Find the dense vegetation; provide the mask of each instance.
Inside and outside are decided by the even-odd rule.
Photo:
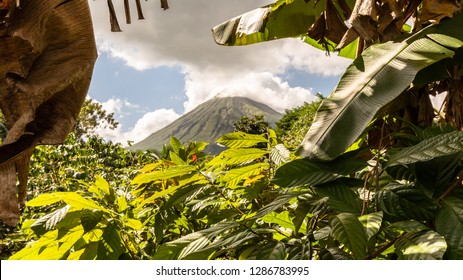
[[[9,258],[14,259],[334,259],[463,259],[463,115],[462,110],[463,18],[459,2],[429,22],[430,8],[416,0],[395,11],[400,16],[390,19],[379,13],[374,19],[385,26],[372,30],[356,21],[370,17],[358,9],[349,20],[352,25],[346,32],[357,28],[351,42],[357,49],[335,37],[322,21],[336,17],[341,25],[347,20],[348,9],[363,1],[330,2],[318,1],[324,5],[322,17],[317,9],[300,9],[308,4],[305,0],[281,0],[270,6],[269,12],[279,15],[263,18],[262,27],[254,34],[234,34],[220,31],[215,38],[224,44],[246,44],[305,33],[309,23],[313,24],[308,35],[319,34],[318,39],[306,38],[309,44],[330,50],[341,48],[341,54],[355,59],[332,94],[321,102],[309,131],[296,151],[276,135],[285,135],[285,131],[277,133],[271,128],[258,135],[239,131],[221,136],[218,141],[226,150],[212,158],[203,153],[206,143],[181,143],[174,136],[158,158],[144,152],[137,157],[118,150],[83,153],[84,148],[72,149],[67,154],[84,153],[83,161],[95,156],[99,165],[89,162],[83,164],[71,157],[70,164],[85,165],[80,171],[64,168],[27,202],[21,230],[6,239],[33,240]],[[431,106],[430,95],[447,94],[443,104],[436,109]],[[236,18],[213,30],[235,30]],[[280,122],[280,128],[293,128],[292,117],[290,111],[286,120]],[[293,14],[299,12],[312,22],[299,22]],[[52,171],[58,165],[43,163],[35,165]],[[412,28],[405,25],[409,18],[418,19],[418,24]],[[391,3],[368,8],[386,11]],[[255,30],[240,22],[242,31]],[[78,145],[92,145],[93,137]],[[139,164],[141,170],[123,169]],[[439,7],[441,2],[429,1]]]

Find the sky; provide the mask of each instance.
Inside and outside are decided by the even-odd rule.
[[[279,40],[242,47],[228,47],[216,45],[212,37],[211,29],[220,23],[251,10],[275,2],[259,0],[169,0],[170,9],[163,11],[158,0],[141,1],[145,20],[137,20],[135,1],[130,1],[131,6],[132,24],[126,24],[122,1],[113,0],[122,32],[110,32],[109,15],[106,0],[88,1],[91,9],[99,57],[98,57],[89,91],[89,97],[101,103],[108,112],[113,112],[116,119],[120,124],[116,130],[99,129],[98,133],[106,139],[126,145],[128,140],[138,142],[165,126],[202,103],[216,96],[245,96],[267,105],[280,112],[315,100],[315,94],[319,92],[326,96],[333,90],[350,61],[333,54],[326,56],[325,52],[316,49],[295,38]]]

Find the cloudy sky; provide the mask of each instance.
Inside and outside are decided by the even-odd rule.
[[[317,50],[303,43],[298,39],[288,39],[242,47],[225,47],[216,45],[212,38],[211,28],[218,24],[243,13],[273,2],[260,0],[169,0],[170,10],[162,11],[158,0],[142,1],[145,19],[139,22],[136,18],[135,1],[131,1],[132,24],[126,25],[122,1],[116,0],[114,2],[120,25],[123,32],[111,33],[106,0],[89,1],[92,13],[99,54],[88,96],[103,104],[105,109],[114,113],[121,126],[115,131],[99,131],[102,135],[108,139],[126,144],[128,139],[137,142],[216,95],[229,96],[245,96],[266,104],[280,112],[313,100],[316,92],[328,95],[334,87],[350,61],[337,57],[334,53],[328,58],[323,51]]]

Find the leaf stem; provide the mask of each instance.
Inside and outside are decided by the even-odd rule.
[[[457,180],[439,197],[438,200],[440,202],[446,198],[457,186],[463,184],[463,170],[462,173],[461,171],[457,177]]]

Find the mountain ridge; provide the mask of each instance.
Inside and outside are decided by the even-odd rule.
[[[151,134],[143,140],[128,148],[134,150],[161,150],[163,145],[168,143],[171,135],[179,139],[182,143],[186,143],[190,141],[201,141],[210,143],[205,152],[216,153],[222,149],[214,142],[224,134],[233,132],[233,124],[243,116],[252,117],[256,115],[264,115],[264,119],[272,126],[281,118],[281,114],[270,107],[269,106],[246,97],[215,97],[197,106],[196,108],[177,119],[165,127]]]

